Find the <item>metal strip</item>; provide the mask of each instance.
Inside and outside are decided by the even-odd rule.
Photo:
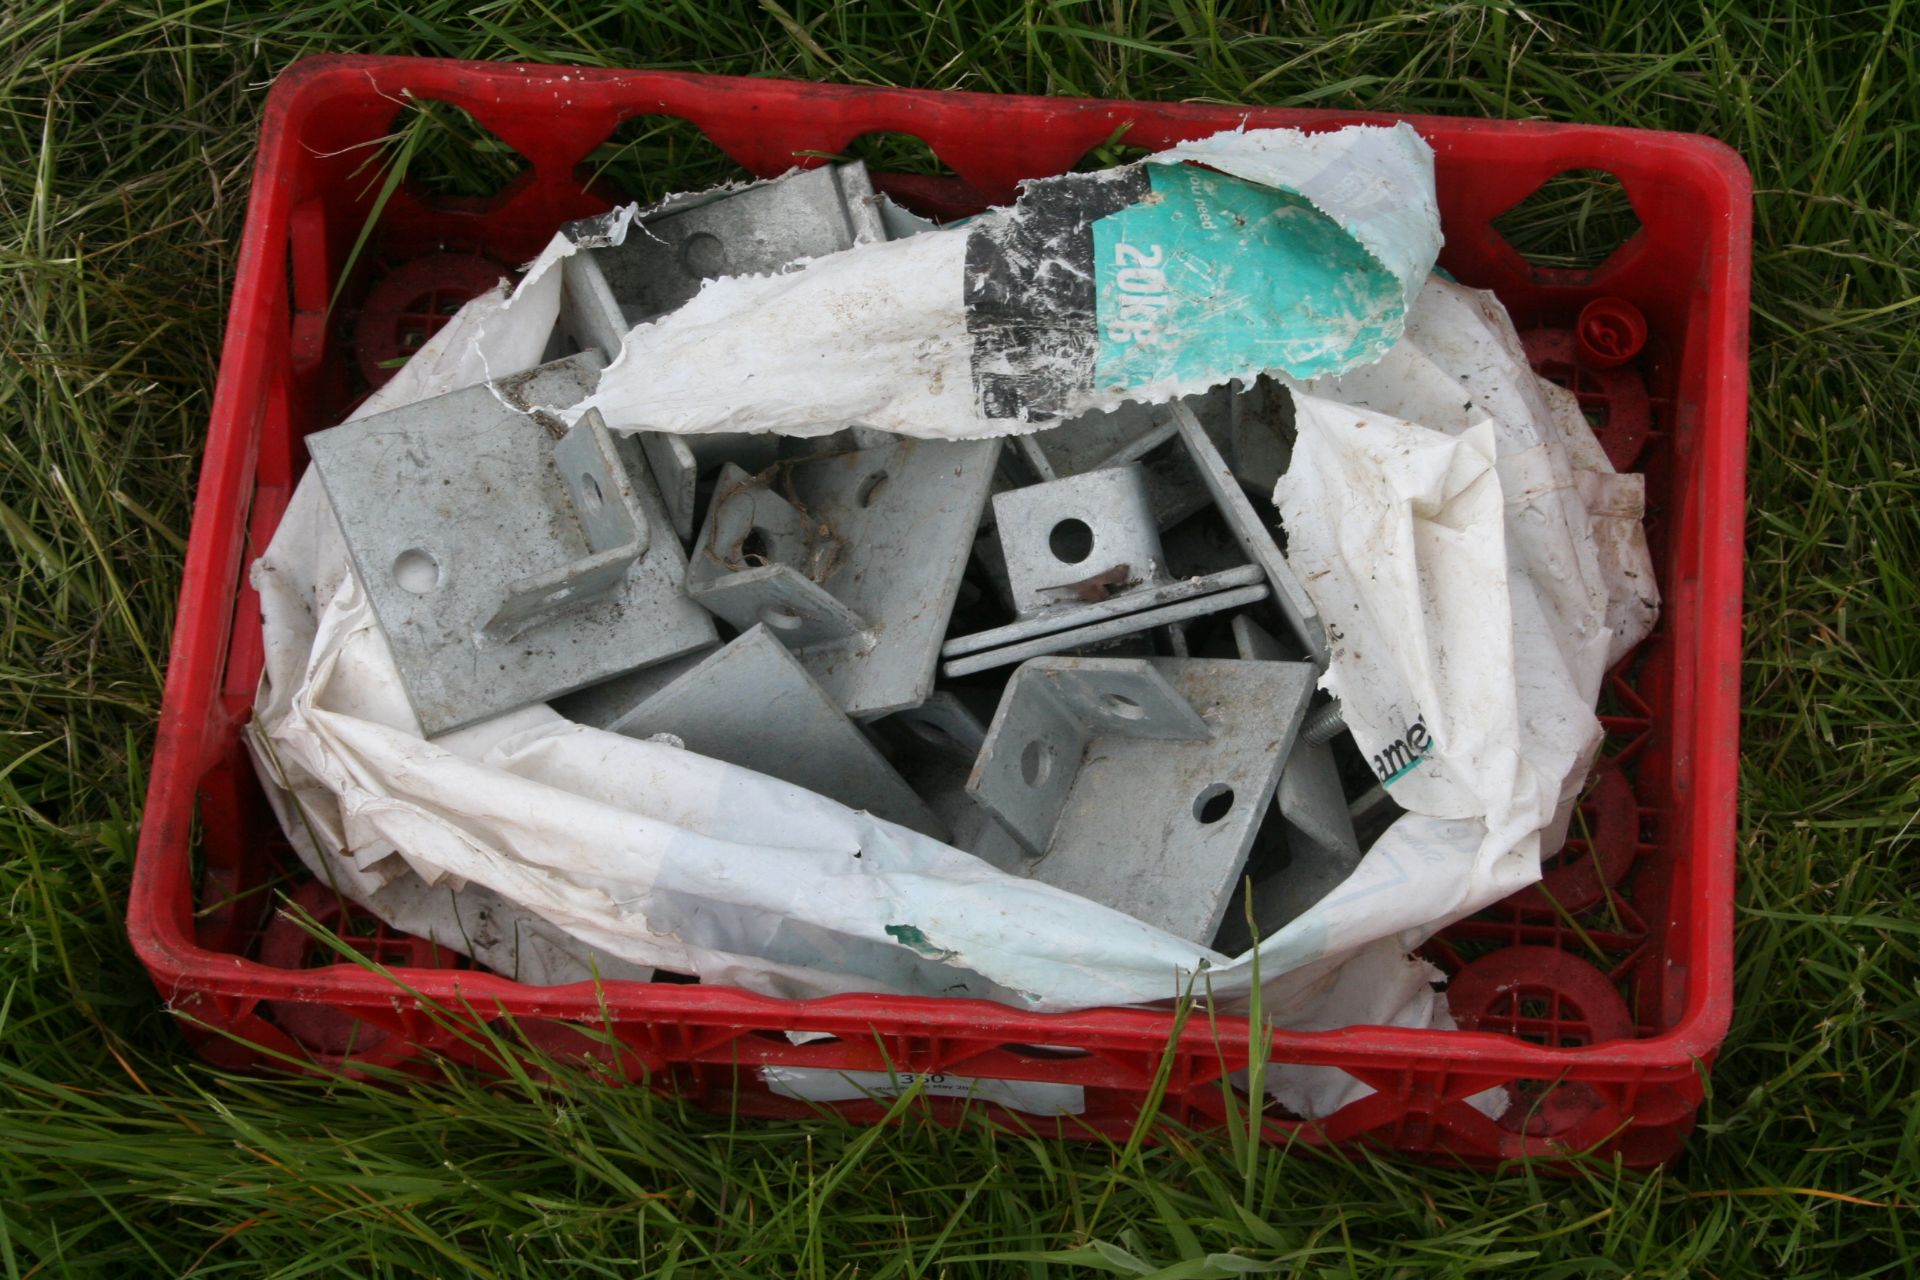
[[[1121,637],[1159,626],[1258,602],[1269,596],[1269,587],[1261,583],[1136,612],[1106,622],[1041,637],[944,663],[942,674],[951,679]]]
[[[1000,627],[948,640],[941,649],[942,658],[950,659],[1104,621],[1144,610],[1263,581],[1265,574],[1259,567],[1249,565],[1211,574],[1143,587],[1128,593],[1084,605],[1064,606]]]
[[[932,691],[938,652],[986,500],[1001,442],[908,440],[876,448],[787,461],[756,476],[724,469],[708,516],[698,528],[688,585],[689,594],[741,627],[763,621],[851,716],[864,719],[921,704]]]

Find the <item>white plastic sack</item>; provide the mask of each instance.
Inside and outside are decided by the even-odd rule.
[[[1225,957],[1045,885],[1003,874],[969,855],[787,784],[676,748],[570,724],[546,707],[528,708],[429,742],[423,738],[316,477],[306,476],[253,579],[261,595],[268,659],[248,739],[288,834],[310,868],[396,925],[533,982],[640,976],[655,966],[784,997],[872,991],[988,997],[1038,1011],[1161,1001],[1193,989],[1231,1005],[1250,990],[1254,957]],[[1290,533],[1289,558],[1328,624],[1335,657],[1325,682],[1340,695],[1357,739],[1409,812],[1375,844],[1346,883],[1260,946],[1263,1006],[1282,1025],[1325,1028],[1364,1019],[1417,1027],[1451,1025],[1431,968],[1406,953],[1434,930],[1535,880],[1600,738],[1592,707],[1604,666],[1650,626],[1654,600],[1632,477],[1614,477],[1575,406],[1531,375],[1504,314],[1488,296],[1429,280],[1406,315],[1406,335],[1380,363],[1298,385],[1299,442],[1276,496]],[[533,365],[557,314],[556,272],[534,270],[513,294],[480,298],[441,332],[379,408]],[[1296,1111],[1319,1116],[1364,1090],[1343,1073],[1279,1068],[1271,1084]]]

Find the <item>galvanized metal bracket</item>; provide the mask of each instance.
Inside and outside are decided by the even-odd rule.
[[[1137,465],[1129,464],[997,493],[992,497],[994,516],[1016,612],[1024,620],[1057,607],[1100,600],[1164,579],[1164,554],[1148,497],[1145,474]]]
[[[494,642],[509,641],[530,627],[615,592],[650,543],[650,526],[633,486],[624,474],[613,442],[598,411],[590,411],[553,446],[553,460],[587,543],[588,555],[508,583],[502,601],[481,630]]]
[[[1269,937],[1325,897],[1354,871],[1362,855],[1330,743],[1303,726],[1282,771],[1274,802],[1286,847],[1285,866],[1255,879],[1250,889],[1253,927],[1261,938]],[[1232,633],[1242,660],[1283,663],[1287,656],[1280,642],[1245,615],[1232,619]],[[1234,954],[1252,944],[1254,935],[1243,916],[1229,914],[1216,941],[1220,948]]]
[[[739,628],[764,623],[851,716],[865,719],[921,704],[932,691],[938,651],[987,495],[1000,441],[906,441],[888,446],[783,462],[753,477],[736,467],[724,468],[708,513],[697,529],[687,588],[695,599]]]
[[[690,541],[697,513],[699,476],[730,462],[751,471],[763,468],[777,457],[778,438],[757,433],[716,433],[698,436],[685,436],[663,432],[644,431],[636,434],[655,474],[660,480],[675,532],[683,542]]]
[[[1017,618],[1014,623],[953,639],[943,647],[944,675],[954,678],[1052,653],[1079,649],[1265,599],[1267,572],[1254,564],[1175,581],[1166,580],[1164,548],[1151,504],[1146,473],[1138,463],[1127,464],[995,494],[993,500],[1001,556]],[[1178,424],[1138,439],[1177,436]]]
[[[1305,727],[1288,760],[1275,796],[1281,814],[1316,852],[1316,860],[1337,862],[1346,874],[1358,863],[1360,849],[1330,742]],[[1232,620],[1232,633],[1242,659],[1262,661],[1287,661],[1287,657],[1278,641],[1244,614]]]
[[[606,726],[634,738],[669,732],[683,741],[690,750],[777,778],[944,841],[949,831],[887,760],[765,626],[754,626]]]
[[[705,607],[739,627],[768,625],[788,648],[801,653],[818,647],[866,646],[874,636],[868,622],[808,575],[822,569],[822,556],[842,554],[846,543],[838,534],[823,549],[812,541],[821,528],[759,478],[730,463],[722,469],[716,494],[690,566],[688,592]]]
[[[691,300],[711,278],[776,272],[801,259],[822,256],[888,237],[864,162],[806,169],[697,202],[669,207],[631,225],[621,244],[590,248],[572,257],[591,257],[621,310],[613,319],[623,333],[635,323],[662,315]]]
[[[562,326],[578,345],[614,360],[630,328],[673,310],[693,298],[710,278],[775,272],[800,261],[888,238],[880,207],[863,162],[802,171],[693,204],[675,205],[630,226],[621,245],[609,245],[591,222],[570,225],[586,247],[562,260]],[[697,477],[727,461],[755,471],[773,462],[777,441],[769,435],[734,433],[688,436],[642,431],[640,439],[665,500],[674,530],[683,541],[690,539],[697,514]]]
[[[1181,937],[1204,943],[1214,938],[1314,686],[1310,665],[1190,659],[1102,659],[1049,657],[1025,663],[1009,683],[967,787],[1032,854],[1033,877],[1116,908]]]
[[[307,443],[423,731],[433,735],[716,642],[712,619],[682,594],[687,561],[676,540],[651,536],[666,514],[636,444],[611,436],[591,414],[571,431],[529,407],[574,404],[591,388],[602,363],[596,353],[583,353],[499,382],[467,389],[314,434]]]

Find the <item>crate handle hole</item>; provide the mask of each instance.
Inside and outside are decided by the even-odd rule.
[[[530,161],[467,111],[449,102],[417,96],[399,111],[389,131],[398,138],[412,135],[403,178],[430,202],[460,204],[494,197],[531,170]]]
[[[1595,271],[1640,231],[1642,226],[1619,177],[1601,169],[1579,169],[1560,172],[1492,221],[1492,226],[1519,255],[1536,268],[1552,270]]]
[[[576,166],[575,175],[583,190],[593,189],[612,202],[636,201],[649,206],[674,193],[702,191],[722,184],[751,181],[755,176],[709,138],[695,123],[682,117],[663,114],[642,114],[628,117]]]
[[[1097,172],[1138,162],[1155,153],[1154,148],[1125,141],[1133,126],[1134,121],[1126,121],[1119,125],[1106,140],[1086,151],[1074,165],[1072,171],[1078,173]]]
[[[1068,1061],[1092,1057],[1091,1051],[1080,1047],[1017,1043],[1004,1043],[998,1046],[999,1050],[1026,1058],[1059,1061]]]
[[[931,177],[957,178],[955,171],[942,160],[929,142],[913,134],[903,132],[873,131],[859,135],[845,144],[838,153],[800,152],[795,157],[820,156],[839,162],[864,161],[871,173]]]

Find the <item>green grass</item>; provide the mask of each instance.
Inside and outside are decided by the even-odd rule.
[[[1174,0],[880,3],[469,3],[16,2],[0,7],[0,535],[0,1198],[0,1275],[937,1276],[1907,1275],[1920,1237],[1920,972],[1914,829],[1920,791],[1920,143],[1914,13],[1897,4],[1743,6],[1412,4]],[[589,1079],[484,1086],[459,1077],[399,1088],[229,1078],[192,1059],[128,951],[121,923],[194,477],[265,85],[294,56],[323,49],[602,63],[987,90],[1201,99],[1596,121],[1710,132],[1742,150],[1757,178],[1738,1013],[1688,1156],[1665,1172],[1544,1185],[1523,1168],[1496,1178],[1195,1139],[1143,1150],[1061,1146],[988,1132],[733,1124]],[[650,175],[664,158],[702,180],[715,159],[683,136],[632,136],[600,159]],[[453,191],[506,158],[451,146],[436,161]],[[1606,227],[1605,194],[1574,185],[1556,207]]]

